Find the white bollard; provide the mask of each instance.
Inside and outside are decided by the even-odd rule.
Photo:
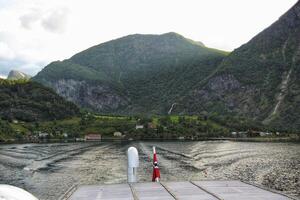
[[[20,188],[13,186],[10,185],[0,184],[0,199],[3,200],[38,200],[37,198],[32,195],[28,192]]]
[[[134,147],[129,147],[127,151],[128,164],[127,181],[129,183],[133,183],[137,182],[138,179],[137,174],[137,169],[139,166],[139,158],[137,149]]]

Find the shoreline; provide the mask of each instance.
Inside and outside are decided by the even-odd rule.
[[[41,144],[46,143],[44,144],[51,143],[87,143],[108,142],[121,142],[142,141],[151,141],[166,142],[170,141],[175,142],[181,142],[202,141],[223,141],[244,142],[266,142],[270,143],[285,142],[300,143],[300,138],[282,137],[263,137],[241,138],[237,138],[226,137],[222,138],[210,138],[188,139],[165,139],[153,138],[135,139],[113,138],[103,138],[100,140],[78,141],[75,139],[52,139],[44,140],[32,141],[28,140],[10,141],[0,142],[0,145],[9,144]]]

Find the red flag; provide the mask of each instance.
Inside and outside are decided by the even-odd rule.
[[[153,172],[152,181],[155,182],[159,182],[160,176],[160,171],[158,165],[158,161],[157,159],[155,147],[153,147]]]

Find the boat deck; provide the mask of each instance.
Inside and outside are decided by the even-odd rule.
[[[293,199],[274,191],[269,191],[253,185],[239,181],[184,181],[182,182],[163,182],[157,183],[153,182],[128,184],[98,185],[87,185],[75,187],[66,193],[62,200],[135,200],[172,200],[176,199],[181,200],[255,200],[282,200]]]

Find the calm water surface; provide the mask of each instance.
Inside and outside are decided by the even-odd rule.
[[[143,142],[121,143],[88,143],[30,144],[0,145],[0,184],[10,184],[24,188],[41,199],[57,200],[67,189],[76,184],[117,183],[126,182],[126,151],[129,146],[136,146],[140,154],[140,160],[139,177],[140,181],[151,181],[152,167],[150,160],[152,145],[157,145],[158,158],[161,170],[162,180],[192,180],[215,179],[238,179],[259,184],[282,191],[288,195],[300,196],[300,144],[288,143],[256,143],[221,141],[204,141],[202,142]]]

